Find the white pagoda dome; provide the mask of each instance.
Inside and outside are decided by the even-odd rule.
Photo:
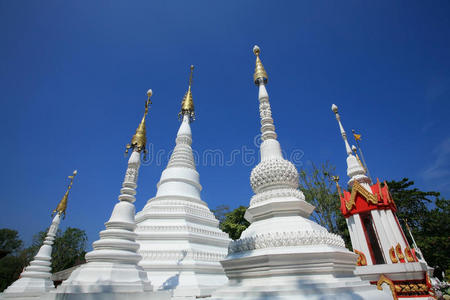
[[[162,173],[157,189],[156,196],[150,199],[142,211],[136,214],[137,234],[136,240],[140,245],[138,253],[143,257],[139,264],[143,267],[156,290],[171,290],[173,297],[191,298],[208,296],[218,287],[226,284],[227,280],[220,262],[227,254],[228,245],[230,241],[229,236],[218,228],[219,223],[204,201],[202,201],[200,194],[202,188],[199,181],[199,174],[196,169],[191,146],[192,138],[190,124],[194,119],[194,108],[191,90],[193,65],[191,68],[191,73],[188,90],[183,99],[180,115],[182,122],[177,134],[175,147],[166,168]]]
[[[309,219],[314,207],[305,201],[304,195],[298,188],[298,173],[294,165],[282,157],[282,153],[273,122],[268,94],[265,87],[268,77],[259,57],[260,49],[255,45],[256,64],[254,80],[259,89],[259,107],[261,122],[262,143],[260,147],[261,161],[251,172],[250,182],[254,193],[245,217],[251,224],[242,234],[240,239],[230,243],[228,256],[221,262],[229,279],[228,284],[213,293],[212,299],[239,299],[243,300],[272,299],[282,300],[317,299],[393,299],[387,290],[379,291],[369,283],[354,275],[357,255],[346,249],[343,239],[339,236],[329,232],[323,227]]]

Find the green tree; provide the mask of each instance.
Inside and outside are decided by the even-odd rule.
[[[392,180],[387,182],[391,194],[397,206],[397,215],[400,221],[407,221],[409,223],[412,233],[428,264],[432,267],[437,267],[438,269],[445,270],[447,275],[450,274],[450,258],[447,253],[450,253],[450,201],[440,197],[440,193],[433,191],[429,192],[425,192],[413,187],[414,181],[404,178],[399,181]],[[401,222],[404,232],[407,233],[404,222]],[[411,245],[413,243],[408,233],[406,235]],[[441,274],[437,274],[439,278]]]
[[[87,241],[87,236],[85,231],[77,228],[67,227],[65,231],[58,230],[54,241],[52,255],[52,272],[57,272],[71,267],[84,261],[85,250]],[[29,248],[31,248],[26,255],[27,259],[32,259],[42,245],[48,231],[41,231],[33,237],[33,245]]]
[[[308,169],[302,169],[299,174],[300,176],[300,188],[305,196],[305,200],[315,206],[315,209],[311,216],[314,221],[328,229],[328,231],[341,235],[343,237],[347,247],[352,249],[348,230],[345,219],[340,210],[340,201],[335,184],[332,179],[332,176],[335,172],[335,167],[327,162],[318,167],[314,164]]]
[[[8,255],[0,260],[0,292],[7,288],[11,283],[18,279],[19,276],[25,266],[24,264],[25,262],[22,257],[13,255]]]
[[[14,254],[22,248],[23,242],[19,238],[18,232],[15,230],[6,228],[2,228],[1,230],[0,228],[0,259],[9,254]]]
[[[250,224],[244,217],[247,207],[243,206],[239,206],[239,207],[230,212],[226,213],[222,223],[220,223],[220,229],[225,232],[229,234],[230,238],[234,240],[239,239],[242,233]]]
[[[52,254],[52,272],[57,272],[66,269],[83,262],[84,260],[85,250],[87,239],[85,231],[77,228],[68,227],[65,231],[58,230],[54,242]],[[19,252],[17,251],[0,259],[0,292],[10,285],[14,281],[18,278],[24,267],[26,267],[34,257],[41,246],[47,234],[47,230],[37,233],[33,238],[33,242],[31,246]]]
[[[430,192],[426,192],[422,191],[417,188],[412,188],[414,181],[412,181],[407,178],[404,178],[399,181],[392,180],[387,182],[390,192],[397,206],[397,215],[399,219],[407,219],[410,225],[414,227],[419,226],[421,220],[426,217],[429,211],[428,207],[438,199],[440,193],[432,191]]]
[[[392,180],[387,182],[391,194],[397,207],[397,216],[400,221],[407,221],[409,223],[413,236],[422,252],[427,263],[432,267],[438,266],[441,270],[445,270],[446,274],[450,274],[450,244],[450,201],[440,197],[440,193],[433,191],[429,192],[425,192],[413,187],[414,181],[404,178],[399,181]],[[401,222],[404,232],[407,233],[407,229],[404,226],[405,222]],[[412,244],[411,237],[407,234],[410,244]]]

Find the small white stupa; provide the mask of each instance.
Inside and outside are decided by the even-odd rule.
[[[141,152],[145,152],[146,144],[146,135],[145,120],[153,91],[149,90],[147,100],[145,104],[145,113],[126,151],[132,150],[118,202],[115,206],[109,220],[105,223],[106,229],[100,232],[100,239],[93,243],[94,250],[86,254],[86,263],[82,265],[71,273],[70,277],[61,284],[53,295],[57,299],[71,300],[76,299],[134,299],[168,299],[169,294],[152,293],[153,289],[145,271],[138,264],[142,257],[137,253],[140,244],[136,243],[135,223],[134,219],[135,213],[135,206],[134,206]]]
[[[350,147],[337,107],[333,103],[332,110],[335,114],[347,153],[347,174],[349,178],[348,187],[351,188],[351,192],[344,190],[342,196],[339,185],[337,185],[341,205],[340,209],[346,220],[354,252],[358,254],[358,266],[355,273],[365,280],[369,281],[379,286],[385,284],[389,286],[395,299],[400,298],[404,299],[409,298],[416,300],[434,299],[433,292],[428,273],[429,268],[420,251],[416,255],[417,244],[412,250],[396,215],[397,208],[386,183],[382,186],[379,180],[373,185],[367,174],[367,166],[362,163],[358,156],[356,147]]]
[[[65,217],[69,192],[73,184],[73,180],[77,173],[78,172],[74,170],[73,175],[69,176],[70,182],[62,199],[53,212],[54,217],[43,244],[34,258],[21,274],[18,280],[11,284],[2,294],[0,298],[5,299],[14,298],[33,299],[37,299],[44,294],[54,289],[54,285],[51,279],[51,262],[52,246],[61,220],[61,216]]]
[[[299,175],[294,165],[283,158],[280,145],[275,132],[268,95],[265,86],[268,77],[259,57],[260,49],[255,45],[256,64],[254,80],[259,89],[259,107],[261,122],[262,143],[260,147],[261,162],[252,170],[250,180],[254,195],[245,216],[251,224],[242,234],[240,239],[232,242],[229,247],[229,253],[225,260],[221,262],[229,279],[229,284],[213,293],[212,299],[238,299],[242,300],[271,299],[277,300],[324,299],[393,299],[388,290],[379,291],[367,281],[363,281],[353,273],[355,269],[357,255],[346,249],[343,239],[338,235],[330,233],[323,227],[308,219],[314,207],[305,201],[303,193],[299,189]]]
[[[194,118],[194,106],[191,90],[193,65],[191,71],[188,90],[183,99],[180,115],[182,122],[177,134],[175,148],[157,186],[157,193],[136,216],[137,230],[137,241],[140,245],[139,253],[143,258],[139,263],[144,269],[155,288],[159,290],[170,290],[174,298],[193,299],[210,295],[213,290],[227,283],[227,279],[219,262],[227,255],[229,236],[218,228],[219,223],[200,196],[201,188],[199,181],[199,174],[196,169],[191,146],[192,142],[192,137],[190,125]]]

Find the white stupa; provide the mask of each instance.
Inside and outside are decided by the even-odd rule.
[[[229,279],[229,284],[213,293],[212,299],[277,299],[309,299],[393,299],[388,289],[380,291],[369,283],[354,275],[357,255],[347,250],[343,240],[340,236],[330,233],[323,227],[308,219],[314,207],[305,201],[303,193],[299,189],[299,175],[293,164],[283,158],[280,145],[275,132],[268,95],[265,86],[268,77],[259,57],[260,49],[255,45],[256,64],[254,80],[259,87],[259,106],[261,121],[262,143],[260,147],[261,161],[252,171],[250,179],[252,188],[255,193],[245,216],[251,224],[242,234],[240,239],[232,242],[229,247],[229,253],[225,260],[221,262]]]
[[[73,184],[73,180],[78,171],[74,171],[72,176],[69,175],[70,183],[62,199],[53,213],[56,214],[54,217],[43,244],[34,258],[21,274],[18,280],[13,283],[1,294],[0,299],[7,299],[12,298],[19,299],[36,299],[48,292],[54,289],[54,285],[51,279],[51,261],[52,247],[60,222],[62,214],[65,217],[69,192]]]
[[[145,271],[137,264],[142,258],[137,252],[139,245],[135,240],[136,236],[135,229],[135,206],[134,206],[141,152],[146,150],[146,135],[145,120],[150,102],[151,90],[149,90],[145,108],[145,113],[127,150],[132,150],[118,202],[115,206],[109,220],[105,223],[106,229],[100,232],[100,239],[93,243],[94,250],[86,254],[86,263],[82,265],[71,273],[70,277],[58,287],[53,299],[63,299],[67,300],[80,299],[134,299],[169,299],[168,294],[152,293],[153,289]]]
[[[193,299],[210,295],[213,290],[227,283],[227,279],[219,262],[227,255],[229,236],[218,228],[219,223],[200,196],[201,188],[199,181],[199,174],[196,169],[191,146],[192,140],[190,124],[194,118],[194,108],[191,90],[193,65],[191,67],[191,73],[188,90],[183,99],[180,115],[182,122],[177,134],[175,148],[157,186],[157,193],[136,216],[137,230],[137,241],[140,245],[139,253],[143,258],[139,263],[144,269],[155,288],[159,290],[170,290],[174,298]]]

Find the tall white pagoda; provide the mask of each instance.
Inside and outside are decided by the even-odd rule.
[[[354,252],[358,255],[356,274],[378,286],[386,283],[390,288],[394,298],[433,299],[430,279],[428,273],[428,267],[420,252],[418,247],[411,248],[397,218],[396,213],[397,208],[394,201],[389,192],[386,182],[382,186],[378,179],[374,185],[366,174],[368,169],[363,165],[356,152],[356,147],[350,147],[337,107],[333,103],[332,110],[335,114],[345,146],[347,155],[347,174],[349,178],[348,185],[352,192],[344,190],[342,195],[339,185],[337,185],[341,204],[340,210],[346,219]]]
[[[137,241],[140,245],[139,253],[143,258],[139,263],[144,269],[155,288],[159,290],[170,290],[174,298],[193,299],[210,295],[213,290],[226,283],[227,279],[220,264],[220,260],[226,256],[230,240],[227,234],[221,231],[218,227],[219,223],[200,196],[201,188],[199,180],[199,174],[196,169],[191,146],[192,138],[190,124],[194,119],[194,104],[191,90],[193,66],[192,65],[188,89],[182,101],[180,116],[182,121],[177,134],[175,147],[166,168],[162,173],[157,189],[156,196],[150,199],[144,208],[136,216],[137,230]]]
[[[86,254],[85,258],[87,262],[72,272],[69,278],[60,285],[50,299],[63,299],[67,300],[80,299],[134,299],[169,299],[168,295],[152,293],[153,289],[145,271],[138,264],[142,257],[137,253],[140,245],[136,242],[135,223],[135,206],[134,206],[138,175],[140,164],[141,153],[146,151],[146,134],[145,119],[149,108],[152,91],[148,90],[148,100],[145,104],[145,113],[129,145],[127,145],[127,153],[130,148],[132,152],[128,161],[128,166],[119,196],[119,202],[115,205],[110,219],[105,223],[106,229],[100,232],[100,239],[93,243],[94,250]]]
[[[61,218],[61,216],[65,217],[67,206],[69,192],[72,186],[74,178],[78,172],[74,170],[73,175],[69,176],[70,182],[64,195],[54,211],[53,210],[54,217],[43,244],[34,258],[21,274],[18,280],[11,284],[2,294],[0,298],[5,299],[11,298],[36,299],[48,292],[55,289],[51,277],[51,262],[52,246],[57,233]]]
[[[282,157],[282,151],[275,132],[268,95],[265,87],[268,77],[259,57],[260,49],[255,45],[256,65],[253,82],[259,87],[259,107],[261,122],[262,143],[260,147],[261,161],[251,172],[250,181],[255,194],[250,201],[250,205],[245,216],[251,224],[242,234],[239,240],[231,242],[228,256],[221,262],[229,279],[229,284],[213,293],[213,299],[297,299],[380,299],[393,299],[388,290],[378,290],[368,282],[354,275],[357,255],[346,249],[343,239],[339,236],[330,232],[308,218],[315,207],[305,201],[303,193],[299,189],[299,175],[294,165]]]

